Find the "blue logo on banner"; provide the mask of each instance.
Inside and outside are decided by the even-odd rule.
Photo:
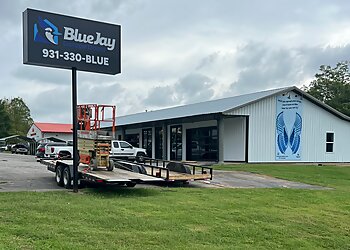
[[[47,19],[43,19],[40,17],[38,17],[38,23],[34,23],[34,41],[37,42],[46,43],[50,44],[58,45],[58,37],[63,34],[59,33],[59,32],[57,27]]]
[[[276,121],[277,139],[277,143],[280,153],[284,154],[289,145],[291,149],[293,154],[294,154],[299,150],[302,127],[302,119],[300,115],[301,114],[296,113],[295,121],[292,128],[291,132],[289,136],[288,135],[283,115],[283,111],[278,114]]]

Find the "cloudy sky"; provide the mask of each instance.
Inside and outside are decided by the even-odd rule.
[[[231,96],[269,89],[293,85],[298,86],[308,85],[321,64],[334,65],[340,61],[349,60],[350,50],[350,2],[346,0],[340,1],[304,0],[249,0],[245,1],[227,0],[101,0],[47,1],[1,0],[0,5],[1,36],[0,43],[0,98],[22,97],[30,108],[33,119],[38,122],[71,122],[71,72],[66,70],[24,65],[22,61],[22,12],[27,8],[31,8],[118,24],[122,25],[122,73],[114,76],[82,72],[78,72],[78,103],[113,104],[117,106],[119,116],[133,113]]]

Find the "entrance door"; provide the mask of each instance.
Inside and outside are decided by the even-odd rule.
[[[162,159],[163,147],[163,131],[162,127],[156,127],[155,130],[155,158],[158,159]]]
[[[179,161],[182,160],[182,126],[180,125],[176,125],[178,126],[172,126],[171,129],[171,142],[170,140],[171,150],[170,159],[173,160]]]
[[[148,157],[152,157],[152,128],[148,128],[150,129],[143,129],[142,132],[142,147],[146,150]]]

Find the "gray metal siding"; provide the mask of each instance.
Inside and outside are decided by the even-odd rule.
[[[335,116],[323,109],[306,100],[304,102],[304,118],[302,136],[303,134],[302,149],[302,160],[306,162],[350,162],[350,123]],[[334,153],[326,153],[326,132],[334,132]]]
[[[248,159],[248,162],[271,162],[275,160],[274,153],[275,155],[275,131],[276,101],[276,97],[272,96],[255,103],[243,107],[233,111],[227,114],[234,115],[248,115],[249,117]]]
[[[350,162],[350,149],[349,145],[350,139],[350,122],[343,120],[317,105],[316,105],[304,98],[303,103],[303,122],[301,148],[301,160],[296,162]],[[284,161],[275,161],[275,146],[276,148],[275,138],[276,100],[276,95],[233,111],[227,114],[236,115],[249,115],[249,133],[248,162],[286,162]],[[326,153],[326,132],[334,132],[334,153]]]

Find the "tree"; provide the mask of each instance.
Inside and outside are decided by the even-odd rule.
[[[10,132],[10,120],[9,116],[6,111],[6,105],[5,101],[0,99],[0,138],[2,138],[8,136]]]
[[[10,119],[10,129],[9,133],[12,134],[16,134],[26,136],[29,129],[33,122],[33,118],[32,120],[30,113],[30,110],[25,103],[22,98],[18,97],[17,97],[10,100],[9,99],[5,99],[5,105],[7,113]]]
[[[305,91],[321,101],[329,105],[339,111],[349,116],[350,116],[350,79],[349,64],[349,61],[339,62],[333,69],[331,66],[321,65],[320,68],[321,73],[315,73],[315,79],[311,82],[309,86],[304,86]]]

